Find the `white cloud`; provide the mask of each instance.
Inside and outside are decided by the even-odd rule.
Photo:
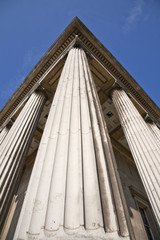
[[[130,11],[128,17],[125,19],[125,23],[123,27],[124,31],[128,32],[128,30],[129,32],[134,25],[135,27],[136,22],[137,23],[141,16],[143,12],[144,0],[135,0],[134,3],[134,4]]]

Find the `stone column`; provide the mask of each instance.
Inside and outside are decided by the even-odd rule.
[[[146,121],[148,126],[151,130],[155,137],[158,142],[160,148],[160,130],[157,126],[153,121]]]
[[[5,126],[1,132],[0,135],[0,146],[2,143],[9,131],[9,127]]]
[[[94,239],[104,238],[121,239],[120,235],[125,237],[125,239],[129,239],[128,227],[125,212],[122,201],[114,165],[112,161],[114,157],[108,133],[105,125],[102,119],[102,114],[100,110],[96,91],[90,71],[85,53],[82,49],[71,49],[69,53],[63,69],[46,124],[41,141],[24,203],[22,209],[15,235],[15,239],[26,239],[34,237],[34,239],[51,239],[76,239],[81,239],[85,238]]]
[[[114,89],[112,95],[113,102],[119,116],[120,121],[126,138],[132,154],[134,159],[142,181],[154,212],[154,213],[160,226],[160,153],[159,148],[153,136],[146,123],[141,116],[123,89]]]
[[[0,203],[1,209],[0,216],[0,221],[4,221],[3,220],[8,208],[16,186],[17,180],[22,169],[24,162],[24,158],[27,152],[30,142],[31,142],[33,133],[40,115],[45,98],[44,94],[40,92],[36,92],[32,94],[20,113],[12,127],[1,145],[0,150],[0,160],[1,158],[0,167],[1,188],[0,195]]]

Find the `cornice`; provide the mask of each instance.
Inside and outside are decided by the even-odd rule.
[[[24,99],[31,90],[40,80],[49,68],[56,63],[57,60],[67,48],[75,38],[77,36],[83,44],[92,54],[103,66],[106,70],[110,72],[114,77],[136,100],[155,121],[160,124],[160,110],[158,107],[145,92],[133,78],[114,57],[86,27],[80,20],[76,17],[64,31],[60,36],[41,59],[38,63],[29,74],[20,86],[9,100],[0,113],[0,125],[2,125],[10,116],[14,110]]]

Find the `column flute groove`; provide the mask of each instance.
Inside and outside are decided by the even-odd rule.
[[[80,65],[80,84],[81,106],[81,114],[82,130],[82,134],[83,164],[83,168],[84,194],[84,198],[85,220],[85,228],[89,230],[98,228],[103,226],[102,213],[102,211],[100,201],[100,194],[99,192],[97,172],[96,165],[96,159],[94,147],[93,132],[92,134],[91,119],[89,109],[89,103],[87,97],[86,81],[82,59],[82,54],[83,54],[80,49],[79,51],[80,51],[79,57]]]
[[[143,153],[141,148],[142,147],[138,144],[140,140],[144,145],[146,148],[143,137],[141,141],[141,137],[139,136],[138,135],[135,139],[135,146],[137,150],[137,154],[136,152],[134,152],[134,156],[136,157],[140,156],[141,157],[141,161],[142,161],[144,165],[145,163],[145,162],[143,158]],[[149,173],[150,167],[145,171],[149,174],[147,176],[146,174],[144,175],[140,166],[140,164],[138,164],[139,170],[140,171],[142,175],[141,174],[143,181],[147,184],[145,185],[151,184],[152,187],[153,185],[153,183],[152,179],[149,178],[149,176],[151,173],[150,171]],[[136,118],[136,121],[134,125],[134,127],[132,123],[131,127],[133,134],[134,132],[133,128],[137,128],[137,127],[139,123],[139,122]],[[147,188],[146,191],[149,196],[151,195],[150,191],[149,193]],[[143,132],[141,132],[141,136],[143,136]],[[134,136],[131,137],[134,139]],[[144,151],[144,155],[146,155],[145,153]],[[152,205],[152,201],[151,199],[151,203]],[[156,201],[155,204],[156,205],[157,205]],[[139,141],[136,140],[139,139]],[[151,155],[149,154],[148,154],[149,156]],[[153,196],[154,198],[156,197],[154,196]],[[144,122],[143,125],[144,127]],[[128,124],[127,126],[129,127]],[[134,148],[133,149],[134,151]]]
[[[93,133],[95,141],[95,145],[97,149],[96,153],[97,155],[97,162],[99,174],[99,178],[101,195],[103,211],[103,215],[105,226],[105,231],[108,232],[117,231],[117,221],[116,216],[112,214],[115,211],[113,203],[111,188],[110,186],[108,173],[106,168],[105,157],[103,147],[101,132],[100,132],[97,114],[95,105],[95,101],[93,97],[93,92],[96,89],[92,89],[92,87],[90,81],[91,81],[89,73],[86,67],[87,63],[86,58],[85,60],[85,56],[83,53],[84,70],[85,70],[87,89],[91,114]]]
[[[80,115],[79,108],[80,110],[79,81],[79,72],[78,65],[79,67],[78,57],[78,53],[76,50],[75,57],[74,81],[73,86],[73,96],[71,112],[70,131],[69,141],[68,164],[67,168],[66,191],[66,196],[64,219],[64,227],[65,227],[67,231],[75,229],[76,231],[80,226],[85,224],[81,222],[82,216],[81,218],[82,211],[81,213],[82,205],[81,207],[82,201],[82,181],[81,183],[82,179],[81,177],[82,173],[81,148],[81,136],[80,119]],[[74,149],[73,147],[74,144]]]
[[[157,143],[159,147],[160,145],[160,130],[157,126],[153,121],[148,121],[146,120],[148,126],[155,137],[158,142],[159,143]]]
[[[112,147],[108,140],[109,136],[106,137],[106,131],[100,110],[97,102],[99,97],[96,94],[96,90],[93,86],[93,79],[90,74],[89,67],[85,53],[82,49],[74,48],[70,50],[64,65],[44,130],[35,162],[24,203],[22,209],[14,239],[22,239],[35,238],[36,240],[43,239],[74,239],[74,237],[78,239],[89,238],[98,239],[107,239],[109,238],[117,240],[123,237],[128,240],[130,238],[127,224],[126,215],[122,201],[118,183],[112,160],[113,156],[113,152]],[[113,166],[109,167],[110,163]]]
[[[139,136],[137,136],[138,139],[137,139],[135,139],[135,146],[137,150],[136,152],[134,151],[133,150],[133,154],[136,158],[139,155],[141,158],[141,162],[142,160],[144,165],[145,164],[144,159],[142,156],[142,150],[140,145],[139,147],[139,142],[141,137]],[[134,139],[134,135],[133,134],[137,128],[137,127],[139,123],[139,122],[136,118],[135,122],[132,122],[131,123],[130,126],[130,132],[127,132],[127,136],[128,136],[130,140],[130,144],[131,144],[131,140]],[[151,179],[149,178],[149,174],[145,176],[143,175],[142,174],[143,181],[147,184],[145,185],[149,184],[153,184]],[[121,115],[125,110],[129,115],[129,111],[127,107],[127,103],[125,99],[125,103],[122,107]],[[127,123],[130,123],[125,120],[122,125],[123,126],[125,125],[125,121],[126,122],[126,128],[128,129],[129,128],[129,124]],[[137,164],[139,168],[140,170],[140,172],[142,172],[141,168],[139,166],[140,166],[139,163]],[[133,113],[135,114],[135,109],[131,112]],[[135,119],[132,115],[132,121],[134,120]],[[143,139],[141,141],[144,145],[144,141]],[[150,169],[149,167],[146,171],[148,172]],[[148,189],[146,190],[149,195],[151,195],[149,194]],[[124,118],[125,119],[127,115],[125,115]],[[129,107],[130,111],[131,111],[130,106]],[[143,125],[142,126],[144,126],[144,123],[142,122]],[[142,127],[138,129],[142,130],[141,129]],[[142,132],[141,135],[143,135]],[[132,137],[132,138],[130,137],[131,135]],[[133,144],[132,142],[132,144],[131,147]],[[132,150],[134,149],[133,147]],[[139,139],[139,141],[136,140],[138,140]],[[145,156],[145,153],[144,154]]]
[[[3,175],[7,176],[4,179],[4,183],[2,183],[3,187],[1,194],[1,200],[3,200],[3,202],[6,206],[6,201],[8,201],[8,196],[13,196],[14,190],[17,183],[17,179],[21,176],[19,175],[23,167],[23,164],[22,157],[27,150],[26,145],[25,147],[25,142],[28,142],[29,140],[33,125],[34,119],[37,117],[38,113],[39,112],[35,111],[36,114],[33,114],[32,117],[33,119],[28,126],[28,128],[23,137],[22,141],[19,141],[16,143],[24,145],[23,146],[23,147],[19,149],[16,153],[16,154],[18,157],[17,159],[9,158],[14,160],[14,164],[12,161],[12,165],[13,164],[7,173],[3,173]],[[36,106],[39,107],[40,107],[41,102]],[[2,208],[4,207],[2,204]]]
[[[130,148],[141,178],[148,196],[157,220],[160,225],[160,209],[159,211],[160,203],[160,195],[159,197],[160,189],[160,184],[159,180],[160,172],[160,163],[159,165],[160,152],[158,147],[147,125],[127,95],[124,91],[119,89],[114,89],[112,95],[113,102],[119,116],[121,123],[123,129]]]
[[[35,197],[36,199],[31,217],[29,231],[30,234],[36,234],[38,233],[41,226],[45,226],[45,231],[52,229],[53,230],[59,228],[59,221],[56,217],[54,221],[53,220],[53,225],[50,226],[49,220],[49,216],[45,214],[48,212],[49,196],[52,187],[51,183],[52,177],[52,172],[54,171],[56,149],[58,138],[60,134],[60,128],[62,115],[63,111],[65,95],[67,88],[67,87],[69,72],[71,65],[69,61],[69,65],[66,65],[67,71],[66,75],[64,77],[64,84],[63,84],[55,111],[56,111],[53,120],[51,130],[49,134],[49,138],[48,143],[46,146],[46,152],[44,158],[46,158],[48,162],[45,162],[44,168],[41,175],[39,185],[37,191],[37,193]],[[72,51],[70,54],[70,60],[71,62],[73,56]],[[58,212],[62,209],[57,209]],[[57,195],[57,200],[59,199]],[[47,182],[47,187],[46,184],[46,180]],[[56,211],[55,214],[56,216]]]
[[[5,126],[1,132],[0,135],[0,146],[2,143],[9,131],[10,130],[8,126]]]
[[[139,120],[136,118],[132,117],[132,121],[134,121],[130,123],[131,130],[129,134],[128,132],[129,137],[131,135],[133,135],[134,138],[134,132],[135,132],[140,130],[141,131],[141,135],[143,135],[143,129],[140,125],[141,128],[138,129],[139,125],[139,121],[142,120],[143,120],[142,118]],[[145,140],[144,142],[144,138],[141,139],[141,140],[143,143],[145,147],[144,149],[148,149],[146,148],[148,147],[151,145],[151,141],[149,145]],[[127,111],[128,115],[131,110],[130,108],[130,111],[128,111],[127,104],[128,103],[124,104],[122,111],[123,111],[123,109]],[[141,148],[140,149],[139,145],[137,145],[137,150],[138,148],[140,156],[142,153],[143,155],[143,152]],[[153,169],[156,171],[158,171],[159,170],[158,165]],[[143,124],[142,126],[145,126],[144,124],[146,123],[142,121],[142,125]],[[128,122],[125,123],[128,127]],[[150,135],[149,134],[148,139],[150,139]],[[148,153],[149,155],[150,157],[150,152]],[[159,163],[157,162],[156,162],[157,165]],[[141,136],[137,136],[138,138]],[[152,138],[152,142],[153,144],[153,140]],[[137,144],[136,142],[135,140],[135,144]],[[145,150],[144,153],[146,155]],[[136,114],[135,111],[134,114]],[[133,114],[133,109],[132,112]],[[123,124],[124,126],[124,122]],[[155,162],[153,163],[155,164]],[[153,153],[154,155],[154,152]],[[151,167],[152,169],[152,166]]]
[[[42,93],[33,93],[24,107],[24,108],[20,113],[12,127],[12,131],[9,132],[2,144],[1,155],[1,169],[0,173],[1,177],[1,190],[0,194],[1,200],[1,220],[2,222],[5,215],[10,202],[15,190],[16,183],[24,163],[25,156],[27,152],[36,124],[38,120],[44,103],[45,97]],[[22,116],[26,110],[29,113],[23,118]],[[15,139],[12,138],[12,134],[14,134],[14,130],[16,133]],[[23,123],[21,120],[23,119]],[[5,148],[2,147],[5,146]],[[29,105],[29,110],[28,108]]]
[[[17,120],[15,123],[14,121],[14,128],[11,128],[10,133],[10,139],[8,138],[7,137],[1,147],[0,151],[1,159],[2,157],[1,153],[2,154],[3,154],[7,146],[9,147],[14,139],[14,138],[17,134],[19,127],[18,129],[19,124]],[[20,115],[19,116],[18,120],[22,122],[23,122],[23,119],[25,119],[27,114],[28,114],[28,111],[30,108],[29,102],[24,110],[24,108],[23,108]],[[30,104],[32,104],[31,101]]]
[[[9,172],[12,173],[9,168],[11,164],[13,168],[14,166],[14,165],[12,161],[10,160],[9,163],[4,161],[7,157],[7,159],[13,159],[11,158],[14,157],[15,152],[17,151],[17,147],[16,149],[15,146],[16,144],[20,144],[21,140],[22,142],[23,140],[24,135],[26,135],[26,129],[24,127],[25,124],[30,124],[31,117],[30,110],[26,116],[27,119],[26,122],[21,122],[19,130],[20,132],[20,136],[17,134],[14,135],[14,139],[10,138],[10,144],[8,144],[8,151],[5,150],[1,156],[2,161],[1,170],[1,174],[4,174],[0,176],[2,177],[1,179],[3,184],[3,178],[9,176],[6,173],[8,170],[9,169]],[[33,104],[29,107],[32,108],[33,108],[33,115],[34,113],[35,104],[36,98],[34,102],[33,100]],[[18,149],[19,152],[21,150],[19,149]],[[17,121],[19,120],[18,118]],[[16,127],[18,126],[13,126]],[[12,144],[12,149],[11,147]],[[8,164],[7,166],[5,165]],[[28,132],[28,129],[27,130]]]
[[[45,177],[44,173],[45,175],[49,177],[43,181],[41,186],[42,188],[42,193],[44,197],[49,195],[47,194],[48,190],[49,191],[47,187],[45,187],[49,185],[53,163],[52,159],[46,157],[46,161],[44,161],[47,150],[50,146],[51,148],[55,145],[50,144],[51,140],[53,143],[53,138],[51,138],[52,124],[53,126],[54,121],[57,123],[59,122],[54,120],[55,119],[54,118],[59,115],[55,112],[58,111],[58,107],[57,107],[59,99],[59,97],[64,88],[63,84],[66,84],[66,80],[65,77],[68,73],[68,67],[70,63],[72,54],[70,53],[68,56],[68,61],[66,62],[62,72],[58,87],[55,94],[53,103],[52,104],[47,120],[45,128],[38,151],[31,177],[29,184],[27,193],[23,206],[19,220],[19,221],[15,235],[15,239],[17,235],[22,239],[26,239],[26,231],[28,231],[30,224],[36,196],[40,182],[40,179]],[[43,188],[43,182],[48,185],[46,185],[45,184]],[[42,220],[45,221],[45,215]]]
[[[122,236],[128,236],[129,232],[128,231],[128,225],[129,223],[130,233],[133,240],[134,238],[133,229],[132,229],[130,221],[127,207],[125,202],[124,197],[122,193],[123,192],[122,187],[120,182],[120,178],[118,181],[118,172],[116,172],[117,167],[113,151],[111,142],[106,124],[102,110],[100,106],[100,101],[99,103],[98,95],[95,89],[96,89],[95,85],[93,81],[90,81],[93,93],[98,120],[102,137],[104,150],[106,159],[106,164],[107,166],[113,193],[115,205],[115,209],[116,209],[119,227],[120,232]],[[88,69],[91,80],[92,76],[89,68]],[[122,201],[122,197],[123,199],[124,203]],[[126,217],[127,215],[127,219],[126,221]]]
[[[51,183],[47,208],[46,217],[45,227],[46,231],[54,231],[58,230],[61,226],[63,226],[64,221],[63,217],[64,217],[65,184],[66,178],[66,174],[68,157],[69,135],[69,129],[71,109],[71,104],[73,85],[73,80],[72,82],[73,74],[74,67],[75,57],[73,53],[72,57],[69,71],[68,76],[65,95],[64,97],[64,101],[60,122],[59,131],[59,135],[57,140],[57,144],[54,159],[54,165],[52,174]]]

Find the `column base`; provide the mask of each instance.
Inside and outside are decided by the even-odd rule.
[[[41,235],[29,234],[28,233],[28,238],[25,239],[28,240],[68,240],[76,240],[74,239],[81,240],[120,240],[124,239],[126,240],[130,240],[130,237],[123,237],[117,234],[119,233],[116,232],[106,233],[103,228],[101,228],[94,230],[85,230],[82,226],[77,229],[73,230],[75,229],[70,230],[62,227],[58,229],[60,230],[54,231],[46,231],[42,230],[40,234]],[[17,240],[21,240],[23,239],[19,239]]]

